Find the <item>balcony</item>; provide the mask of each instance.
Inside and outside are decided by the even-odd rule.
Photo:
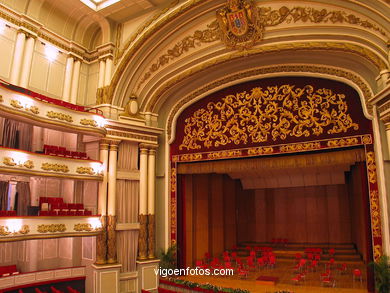
[[[53,217],[35,216],[31,216],[29,217],[0,217],[0,242],[34,239],[53,238],[77,236],[94,236],[100,233],[102,225],[99,216],[73,216],[67,217],[57,216]]]
[[[37,126],[48,127],[61,131],[68,132],[80,133],[102,137],[106,135],[105,122],[105,118],[98,114],[85,111],[84,107],[71,104],[58,100],[48,98],[32,92],[22,92],[23,89],[9,85],[0,82],[0,115],[4,117],[33,124]]]
[[[40,154],[8,148],[0,147],[0,173],[5,174],[15,174],[37,176],[44,176],[62,178],[85,180],[102,180],[102,173],[103,167],[101,162],[97,161],[80,159],[68,158],[56,156]]]

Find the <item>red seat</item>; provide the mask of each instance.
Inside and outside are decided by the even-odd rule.
[[[362,282],[362,273],[360,269],[354,269],[353,272],[353,281],[354,283],[356,279],[360,279],[361,284]]]

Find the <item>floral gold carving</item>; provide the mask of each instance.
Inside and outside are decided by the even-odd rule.
[[[228,0],[226,6],[216,12],[218,22],[221,33],[221,38],[222,40],[228,48],[241,49],[247,49],[255,45],[257,41],[262,39],[264,27],[259,16],[258,9],[253,0]]]
[[[381,221],[380,214],[379,197],[379,193],[377,190],[373,190],[371,191],[370,192],[370,200],[371,216],[371,220],[372,232],[374,237],[381,237],[382,233],[381,232]]]
[[[181,158],[177,155],[172,156],[172,160],[171,158],[172,162],[178,162],[180,159]]]
[[[107,216],[103,216],[101,217],[102,229],[102,233],[98,234],[96,238],[96,264],[100,264],[98,265],[105,264],[107,261]]]
[[[327,142],[327,146],[330,147],[340,147],[358,145],[359,143],[359,142],[358,138],[354,138],[356,137],[352,138],[346,138],[330,140]]]
[[[71,115],[66,114],[52,111],[48,111],[46,115],[48,117],[53,119],[57,119],[63,121],[69,122],[73,122],[73,119]]]
[[[92,119],[81,119],[80,122],[81,125],[88,126],[96,127],[98,126],[96,121]]]
[[[300,88],[293,85],[283,85],[281,86],[269,86],[265,88],[254,88],[249,92],[244,91],[236,94],[223,97],[220,101],[207,103],[207,107],[198,109],[193,115],[185,120],[184,131],[185,135],[179,149],[191,150],[229,145],[235,145],[265,142],[271,140],[284,140],[288,137],[301,137],[318,136],[324,133],[329,134],[345,133],[351,128],[356,130],[360,127],[354,122],[348,113],[348,107],[344,94],[335,93],[329,89],[316,89],[310,85]]]
[[[21,109],[24,108],[20,102],[21,101],[12,99],[10,102],[10,105],[15,108],[17,109]]]
[[[155,215],[149,214],[148,217],[148,258],[150,259],[154,259],[155,257]]]
[[[292,23],[296,23],[300,21],[306,23],[310,22],[317,24],[323,23],[332,24],[340,23],[341,24],[345,23],[360,26],[364,28],[373,30],[385,36],[387,35],[384,29],[373,23],[368,20],[364,20],[352,14],[348,14],[347,12],[336,10],[331,11],[325,8],[319,9],[308,7],[296,7],[290,8],[283,6],[278,9],[272,10],[272,8],[261,7],[259,10],[259,17],[262,21],[264,26],[276,26],[285,23],[289,24]]]
[[[0,95],[0,102],[4,102],[4,99],[2,95]]]
[[[366,157],[367,162],[368,177],[369,181],[371,184],[375,184],[377,182],[376,165],[375,160],[375,156],[374,152],[367,152]]]
[[[7,236],[11,234],[13,232],[10,232],[8,227],[6,226],[0,225],[0,236]]]
[[[51,233],[60,232],[64,232],[66,231],[66,227],[65,224],[40,224],[42,225],[38,225],[37,230],[40,233]]]
[[[171,199],[171,228],[172,230],[176,230],[177,225],[176,210],[176,199],[177,198],[173,197]]]
[[[226,151],[222,151],[209,153],[207,156],[208,159],[222,159],[227,158],[238,157],[242,155],[242,151],[238,150],[228,150]]]
[[[176,183],[177,177],[176,179],[177,173],[176,168],[172,168],[171,171],[171,192],[176,192]]]
[[[365,144],[372,144],[372,139],[371,135],[364,135],[362,138],[362,143]]]
[[[252,148],[248,149],[248,155],[255,155],[268,154],[272,154],[274,151],[273,147],[258,147],[256,148]]]
[[[92,167],[79,167],[76,169],[76,173],[80,174],[95,175],[95,173]]]
[[[30,169],[34,168],[34,166],[33,161],[29,160],[28,160],[23,163],[17,164],[18,163],[14,162],[14,159],[10,157],[4,157],[3,162],[4,165],[12,167],[18,166],[19,167],[24,167],[28,169]]]
[[[22,227],[18,232],[23,235],[25,235],[29,233],[30,231],[30,229],[28,225],[23,225]]]
[[[80,232],[84,231],[89,232],[94,231],[94,230],[91,224],[87,223],[79,223],[74,225],[74,230]]]
[[[281,152],[289,152],[304,151],[320,149],[321,147],[321,143],[319,142],[311,142],[307,143],[301,143],[285,145],[281,146],[280,149]]]
[[[69,172],[69,167],[66,165],[62,164],[58,164],[42,163],[41,169],[45,170],[46,171],[50,171],[66,173]]]
[[[117,255],[116,238],[116,234],[115,230],[116,226],[116,216],[109,215],[107,218],[107,263],[113,264],[112,263],[117,263]]]
[[[374,261],[377,261],[375,262],[379,261],[382,255],[382,245],[376,244],[378,245],[374,245]]]
[[[139,220],[140,226],[139,232],[138,251],[138,259],[143,260],[147,259],[148,248],[147,247],[147,239],[148,235],[147,228],[147,215],[140,214],[139,216]]]
[[[188,154],[180,155],[180,161],[194,161],[201,160],[202,158],[202,154],[198,153],[194,154]]]

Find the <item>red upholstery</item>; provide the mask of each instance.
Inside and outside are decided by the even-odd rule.
[[[16,265],[10,265],[8,266],[1,266],[0,269],[0,276],[1,276],[5,274],[9,274],[11,275],[13,273],[18,272]]]

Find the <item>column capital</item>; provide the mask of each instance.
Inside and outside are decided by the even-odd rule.
[[[139,146],[140,149],[145,149],[149,150],[153,149],[156,150],[158,146],[153,144],[144,143],[140,143]]]
[[[118,140],[111,140],[109,141],[110,145],[110,151],[117,151],[120,143],[122,141]]]

